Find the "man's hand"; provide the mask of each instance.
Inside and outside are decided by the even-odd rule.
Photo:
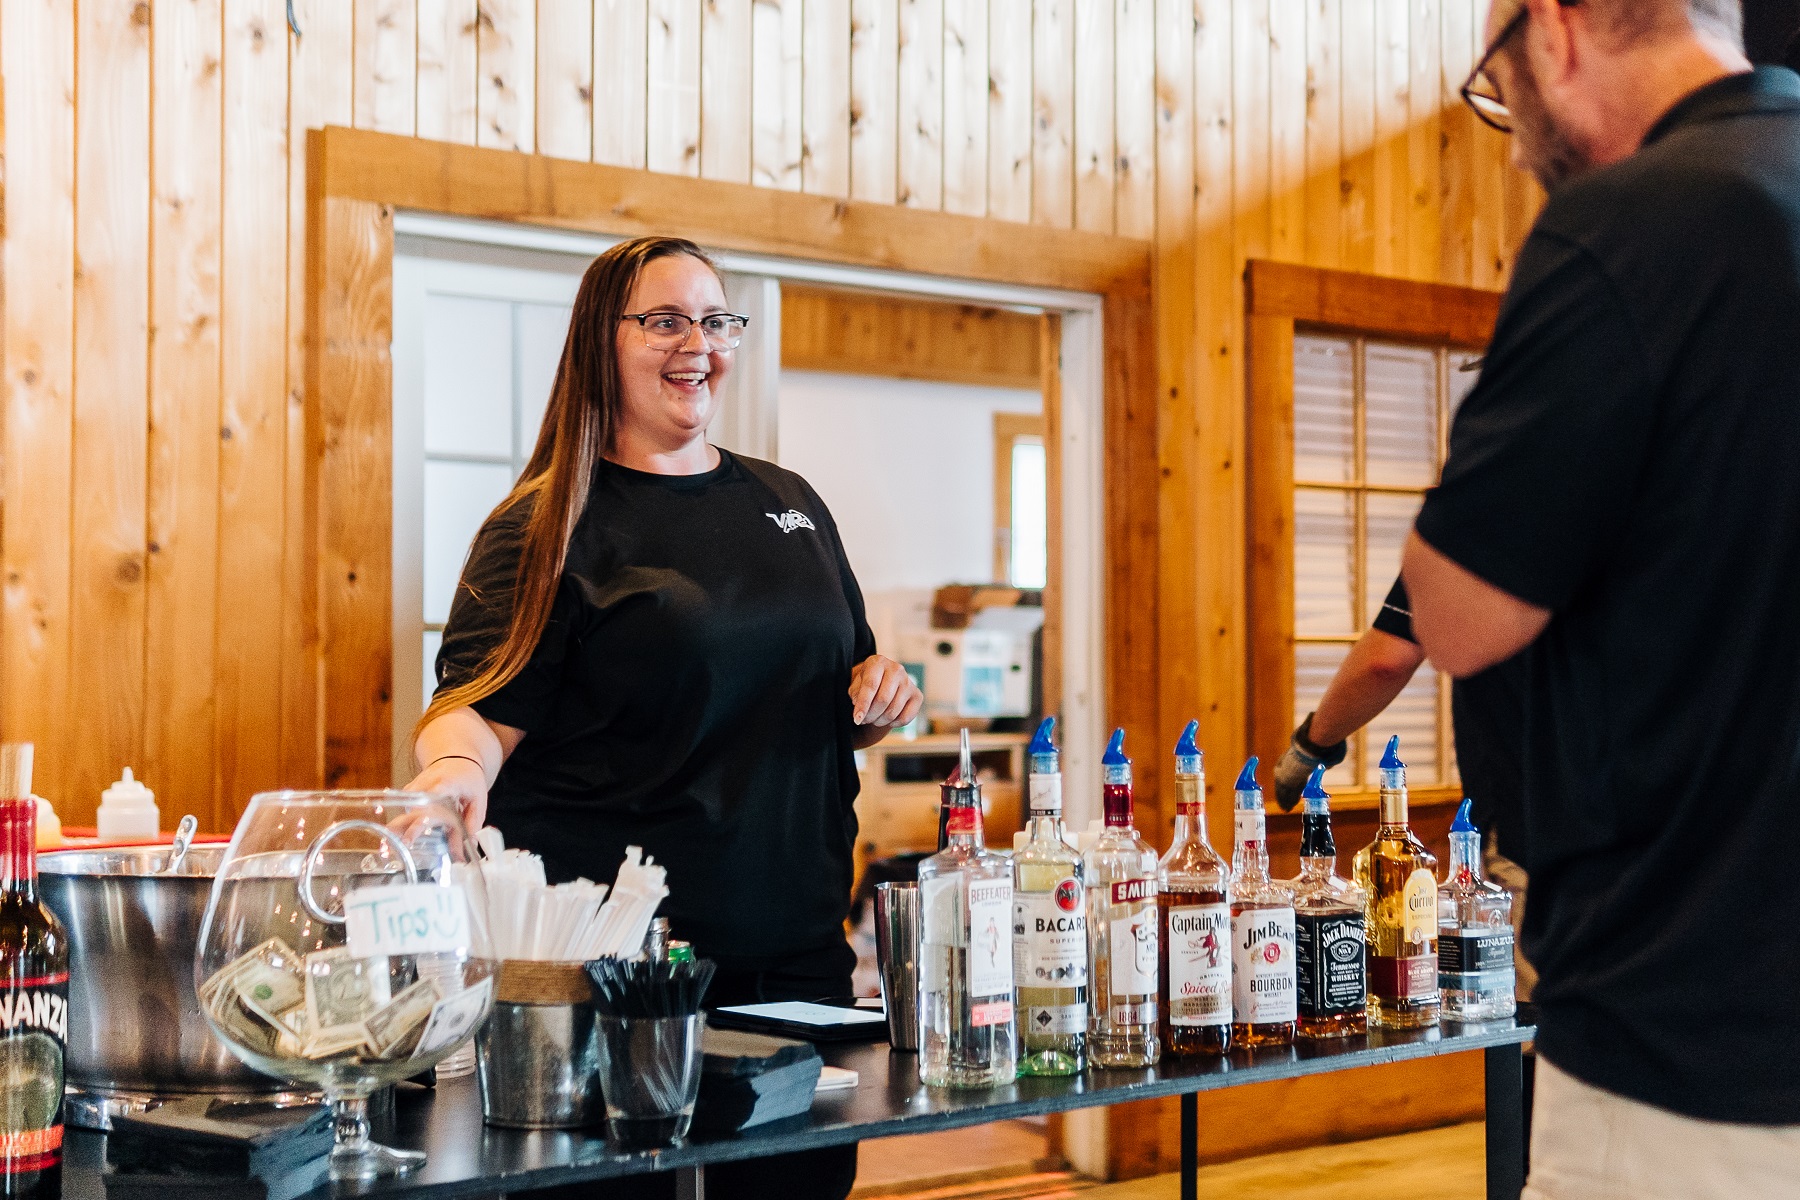
[[[898,662],[878,654],[868,658],[854,667],[849,689],[854,724],[861,727],[855,740],[859,749],[879,741],[894,727],[908,723],[916,716],[923,702],[923,693]]]
[[[1347,742],[1339,742],[1332,746],[1322,747],[1313,744],[1310,735],[1314,715],[1310,714],[1292,736],[1289,747],[1275,766],[1275,795],[1278,805],[1283,812],[1289,812],[1298,804],[1303,790],[1314,768],[1322,764],[1329,768],[1342,762],[1347,752]]]

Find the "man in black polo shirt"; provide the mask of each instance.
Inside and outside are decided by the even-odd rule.
[[[1788,851],[1800,795],[1800,79],[1782,67],[1748,73],[1731,0],[1498,0],[1489,19],[1486,77],[1470,80],[1478,112],[1516,133],[1515,155],[1552,193],[1516,265],[1480,384],[1458,412],[1442,484],[1427,498],[1404,561],[1416,632],[1430,657],[1459,677],[1525,652],[1524,811],[1531,877],[1524,950],[1539,969],[1540,1061],[1530,1194],[1542,1197],[1794,1196],[1800,1185],[1800,899]]]

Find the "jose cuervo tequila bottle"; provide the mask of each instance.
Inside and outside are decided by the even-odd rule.
[[[1329,812],[1329,796],[1321,784],[1326,767],[1316,766],[1302,793],[1304,803],[1300,876],[1289,884],[1295,896],[1298,993],[1298,1032],[1301,1037],[1327,1040],[1366,1032],[1366,964],[1365,901],[1359,889],[1335,873],[1336,853]]]
[[[940,788],[947,813],[947,847],[919,865],[921,916],[920,1077],[927,1086],[992,1087],[1015,1079],[1016,1030],[1013,1001],[1012,915],[1012,868],[1005,858],[984,848],[980,788],[973,769],[967,731],[962,736],[959,767]]]
[[[1448,876],[1439,894],[1439,975],[1443,1017],[1463,1021],[1495,1020],[1513,1016],[1516,1010],[1511,892],[1483,877],[1481,862],[1481,836],[1470,817],[1471,801],[1463,799],[1450,832],[1451,859]]]
[[[1380,820],[1376,840],[1357,856],[1358,884],[1367,895],[1367,933],[1369,953],[1368,1025],[1378,1028],[1417,1028],[1435,1024],[1439,1015],[1436,860],[1409,828],[1405,767],[1398,754],[1398,736],[1391,738],[1380,764]]]
[[[1225,1054],[1231,1046],[1232,999],[1228,866],[1208,842],[1204,809],[1203,759],[1195,741],[1199,723],[1190,721],[1175,748],[1176,811],[1174,841],[1159,865],[1162,1033],[1166,1053],[1176,1057]]]
[[[1052,739],[1054,717],[1044,719],[1029,746],[1029,819],[1027,843],[1013,855],[1013,946],[1020,1044],[1018,1068],[1021,1075],[1072,1075],[1084,1069],[1087,1026],[1088,966],[1085,895],[1080,858],[1064,840],[1059,753]]]
[[[1269,877],[1264,795],[1255,773],[1260,761],[1253,755],[1242,770],[1235,789],[1233,873],[1230,886],[1233,971],[1233,1043],[1244,1048],[1289,1044],[1293,1041],[1297,1011],[1295,949],[1295,912],[1292,894]]]
[[[1131,763],[1123,751],[1123,729],[1114,732],[1102,761],[1105,829],[1083,857],[1084,876],[1088,892],[1088,922],[1091,992],[1088,1053],[1093,1065],[1112,1067],[1153,1066],[1159,1059],[1158,1015],[1157,856],[1133,827]]]

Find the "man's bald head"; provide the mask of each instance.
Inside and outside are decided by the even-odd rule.
[[[1567,7],[1578,3],[1591,11],[1593,26],[1621,45],[1697,33],[1723,39],[1741,49],[1743,44],[1743,10],[1741,0],[1560,0]],[[1524,0],[1495,0],[1489,13],[1488,36],[1490,41],[1527,6]]]

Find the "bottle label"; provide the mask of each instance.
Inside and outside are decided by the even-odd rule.
[[[1435,951],[1406,957],[1371,955],[1369,961],[1369,990],[1378,998],[1389,1001],[1430,1001],[1438,998],[1438,960]]]
[[[1084,889],[1079,881],[1071,877],[1061,880],[1051,892],[1015,892],[1013,908],[1014,979],[1019,988],[1079,988],[1087,986],[1087,943]]]
[[[921,925],[921,939],[924,944],[953,947],[967,945],[968,923],[962,919],[961,872],[952,872],[920,881]]]
[[[0,1057],[4,1058],[7,1100],[4,1121],[0,1121],[0,1168],[6,1175],[43,1171],[61,1162],[63,1137],[62,1110],[68,1015],[68,973],[62,973],[18,980],[0,989]]]
[[[1321,1018],[1363,1012],[1367,990],[1365,920],[1361,914],[1301,915],[1296,918],[1296,954],[1299,1016],[1310,1018]]]
[[[1421,867],[1414,870],[1408,878],[1403,891],[1402,926],[1403,941],[1409,944],[1429,943],[1435,938],[1437,926],[1437,882],[1431,870]]]
[[[1501,929],[1470,927],[1439,934],[1439,979],[1441,988],[1466,991],[1511,990],[1514,971],[1514,935],[1510,928]]]
[[[944,831],[949,834],[972,834],[981,830],[981,815],[979,807],[972,805],[955,805],[948,808]]]
[[[1029,807],[1032,812],[1050,814],[1060,813],[1062,809],[1062,780],[1060,775],[1038,775],[1034,774],[1029,776]]]
[[[1026,1006],[1023,1013],[1024,1019],[1021,1033],[1025,1035],[1051,1036],[1086,1033],[1087,1024],[1087,1010],[1084,1004],[1051,1006]]]
[[[1260,1024],[1293,1022],[1297,1014],[1295,951],[1295,915],[1291,907],[1243,910],[1232,917],[1234,1020],[1241,1023]]]
[[[1012,949],[1010,936],[1013,893],[1010,879],[970,881],[968,889],[969,994],[972,998],[1005,997],[1010,1015],[1010,999],[1013,988]]]
[[[1156,909],[1152,906],[1144,906],[1128,914],[1114,918],[1110,924],[1110,991],[1114,997],[1154,994],[1158,987],[1158,950]],[[1154,896],[1154,880],[1133,882],[1150,882]],[[1114,884],[1115,891],[1122,885]]]
[[[1147,900],[1153,900],[1157,894],[1157,884],[1155,879],[1148,877],[1117,882],[1110,884],[1110,898],[1113,905],[1135,904]]]
[[[1110,1006],[1110,1024],[1115,1027],[1147,1027],[1156,1024],[1156,1004],[1149,1002],[1137,1004],[1114,1004]]]
[[[1168,991],[1169,1021],[1176,1026],[1227,1026],[1232,1020],[1232,965],[1228,944],[1230,940],[1230,914],[1225,904],[1170,908],[1167,927],[1169,972]]]
[[[1266,816],[1264,810],[1259,809],[1239,809],[1234,811],[1234,830],[1236,842],[1240,844],[1251,842],[1261,843],[1266,840]]]

